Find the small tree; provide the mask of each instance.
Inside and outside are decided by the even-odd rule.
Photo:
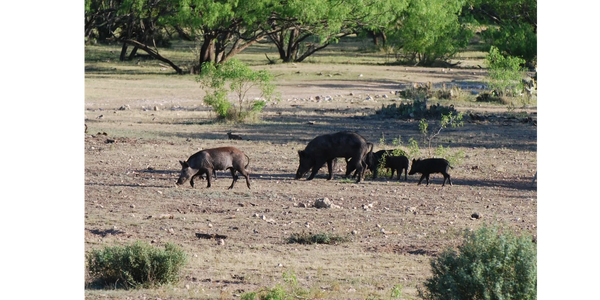
[[[522,90],[523,86],[521,80],[523,76],[523,70],[521,66],[525,63],[525,60],[518,57],[506,56],[502,55],[498,47],[492,46],[486,58],[486,62],[489,68],[490,85],[496,92],[500,96],[504,95],[507,91]]]
[[[439,126],[433,133],[429,133],[428,128],[429,128],[429,124],[426,119],[422,119],[419,124],[419,130],[423,137],[423,142],[427,143],[429,155],[431,155],[431,146],[432,140],[440,134],[442,130],[449,126],[453,128],[462,126],[465,123],[461,120],[463,119],[463,114],[459,113],[455,115],[451,112],[447,114],[442,114]]]
[[[201,87],[211,90],[203,99],[204,103],[213,107],[219,118],[225,119],[236,122],[242,122],[249,118],[255,120],[263,109],[267,102],[271,100],[274,94],[275,87],[271,82],[273,77],[269,72],[264,70],[256,71],[252,70],[248,66],[236,59],[232,59],[222,64],[217,64],[210,62],[203,64],[201,73],[198,77]],[[248,100],[248,94],[253,88],[259,88],[260,98],[265,100]],[[235,100],[231,101],[228,99],[229,94],[234,94]]]
[[[463,245],[458,247],[458,253],[450,249],[443,252],[431,261],[432,277],[427,279],[425,283],[426,291],[419,291],[422,298],[431,300],[474,299],[492,300],[499,299],[537,299],[537,252],[536,245],[532,242],[531,237],[523,236],[518,237],[508,231],[500,233],[498,228],[484,226],[477,231],[466,233]]]

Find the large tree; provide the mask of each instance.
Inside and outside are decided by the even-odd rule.
[[[404,54],[406,61],[425,66],[431,65],[438,61],[445,61],[467,45],[472,35],[471,31],[461,24],[459,18],[465,0],[452,1],[440,0],[409,0],[407,9],[400,14],[395,22],[390,23],[391,27],[389,37]]]
[[[151,1],[143,0],[85,0],[85,34],[88,39],[95,38],[102,41],[113,40],[123,43],[120,57],[120,61],[131,59],[137,54],[139,48],[153,57],[167,63],[173,67],[177,73],[183,73],[182,69],[166,58],[159,54],[157,42],[163,45],[168,44],[168,39],[160,34],[167,25],[164,21],[167,17],[175,13],[173,0],[155,0]],[[128,47],[133,46],[132,51],[127,55]]]
[[[486,0],[468,0],[465,12],[481,24],[487,27],[481,34],[488,41],[490,45],[495,46],[503,53],[525,59],[530,66],[534,66],[537,53],[537,0],[506,0],[502,1]]]
[[[259,41],[267,35],[264,25],[272,11],[274,1],[267,0],[240,1],[236,0],[178,0],[178,14],[170,19],[172,23],[189,29],[193,36],[197,36],[200,43],[200,48],[198,60],[192,71],[197,74],[204,62],[222,63],[229,59],[249,46]]]
[[[364,26],[375,28],[383,26],[405,1],[401,0],[290,0],[280,2],[275,7],[268,21],[270,32],[269,37],[278,49],[280,58],[285,62],[301,62],[309,56],[335,42],[340,38],[356,32],[357,28]]]

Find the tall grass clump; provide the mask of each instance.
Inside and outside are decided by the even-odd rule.
[[[181,269],[187,261],[187,255],[175,245],[170,243],[166,244],[164,249],[160,249],[143,242],[138,241],[133,244],[124,246],[105,247],[104,249],[94,250],[86,254],[87,266],[90,277],[94,279],[96,284],[103,284],[106,286],[128,288],[143,288],[178,282],[179,277],[179,273]]]
[[[421,298],[434,300],[467,299],[497,300],[506,299],[537,299],[537,249],[530,237],[524,236],[519,237],[508,231],[500,232],[497,226],[490,227],[485,226],[476,231],[466,233],[464,243],[458,247],[458,252],[449,249],[443,252],[431,262],[433,276],[425,281],[426,291],[420,291]]]

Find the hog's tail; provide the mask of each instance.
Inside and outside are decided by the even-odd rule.
[[[244,154],[246,157],[248,161],[245,167],[244,166],[245,170],[248,166],[250,162],[250,158],[244,153]]]

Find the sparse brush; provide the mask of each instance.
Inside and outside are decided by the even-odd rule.
[[[303,231],[300,233],[295,233],[286,239],[288,243],[309,244],[335,244],[349,241],[349,238],[337,235],[336,234],[324,233],[313,234]]]

